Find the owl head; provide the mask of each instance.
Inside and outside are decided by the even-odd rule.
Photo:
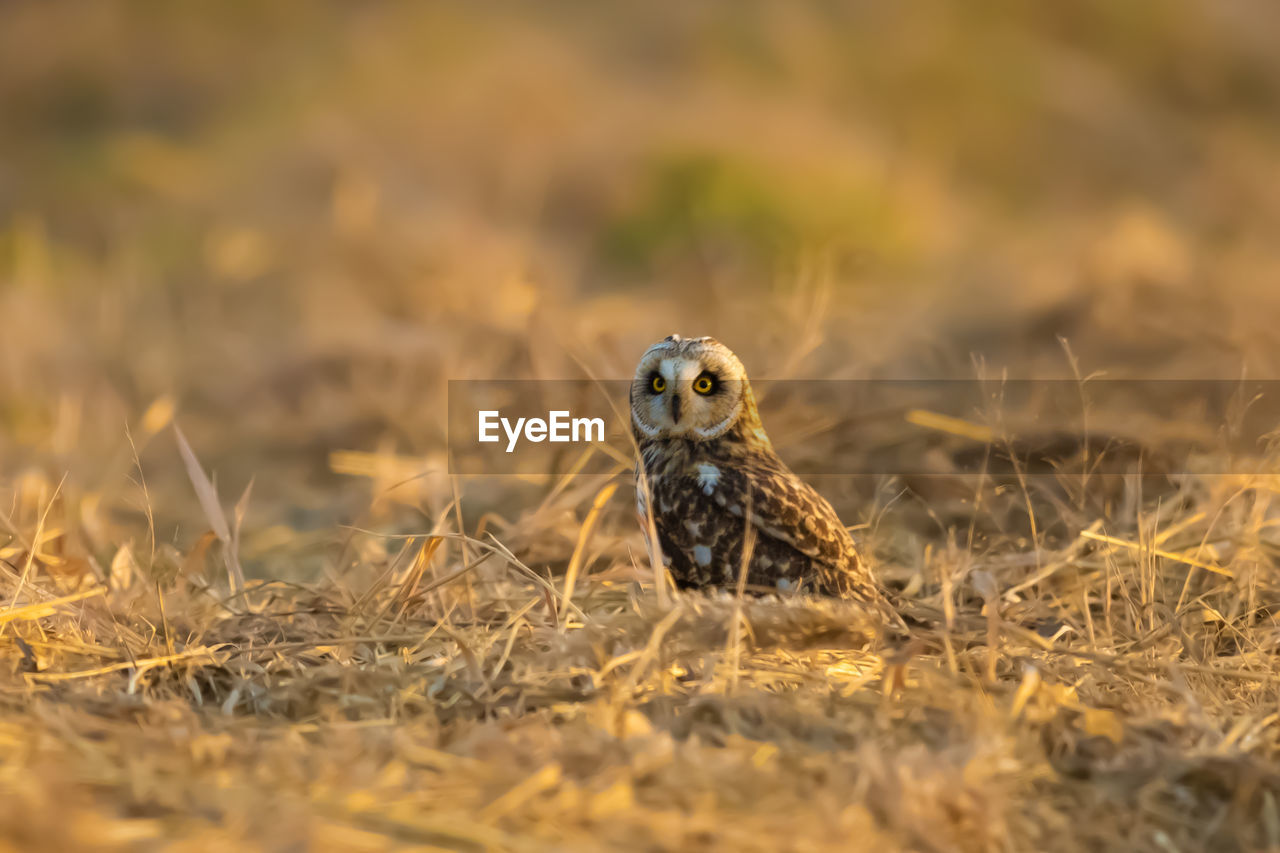
[[[687,339],[674,334],[649,347],[639,361],[631,387],[630,400],[632,421],[639,437],[645,439],[680,438],[693,441],[718,439],[732,432],[752,441],[767,443],[744,366],[736,355],[721,343],[709,337]]]

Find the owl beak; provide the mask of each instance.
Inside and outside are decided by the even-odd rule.
[[[682,397],[677,393],[671,394],[671,417],[673,425],[678,425],[680,418]]]

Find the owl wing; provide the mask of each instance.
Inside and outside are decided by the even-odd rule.
[[[829,503],[772,455],[754,454],[744,458],[696,464],[685,473],[659,478],[654,484],[655,518],[664,554],[670,558],[673,575],[691,586],[729,586],[735,583],[742,564],[742,547],[748,517],[755,534],[748,566],[748,582],[754,585],[804,585],[822,592],[868,601],[880,599],[876,585],[859,557],[854,543]]]

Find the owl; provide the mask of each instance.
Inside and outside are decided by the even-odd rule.
[[[755,589],[808,590],[884,606],[878,588],[847,531],[828,502],[794,474],[776,454],[762,426],[754,396],[742,363],[726,346],[709,337],[686,339],[675,334],[651,346],[640,359],[630,390],[631,419],[639,456],[636,468],[637,509],[647,537],[656,532],[650,553],[659,552],[678,586],[686,588],[735,588],[744,565],[744,544],[747,549],[745,584]]]

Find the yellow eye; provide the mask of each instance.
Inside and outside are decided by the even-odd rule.
[[[706,395],[712,392],[714,382],[708,374],[703,374],[696,378],[693,384],[693,390],[700,395]]]
[[[660,375],[655,374],[651,381],[651,388],[654,393],[662,393],[666,387],[666,379]]]

